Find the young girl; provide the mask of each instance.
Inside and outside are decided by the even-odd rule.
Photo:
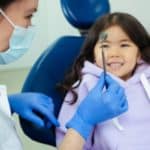
[[[114,125],[111,120],[107,121],[102,124],[99,124],[94,128],[92,133],[89,137],[84,147],[85,150],[146,150],[150,149],[150,102],[149,91],[147,87],[149,86],[148,80],[150,80],[150,69],[149,65],[150,61],[150,37],[144,28],[138,21],[137,19],[130,15],[125,13],[111,13],[113,14],[108,14],[97,20],[90,30],[87,36],[84,44],[82,48],[79,56],[75,62],[69,75],[67,76],[62,85],[63,92],[69,91],[66,96],[62,107],[59,115],[59,119],[61,126],[56,130],[57,142],[57,146],[61,142],[66,132],[66,123],[71,119],[75,112],[78,106],[86,95],[93,87],[97,82],[100,75],[103,71],[102,50],[103,49],[105,53],[105,62],[107,73],[111,75],[120,85],[124,87],[128,102],[129,108],[128,112],[118,117],[118,121],[124,129],[123,131],[118,130]],[[99,38],[103,31],[108,37],[102,42]]]

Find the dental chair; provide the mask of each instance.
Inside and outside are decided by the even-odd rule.
[[[22,92],[38,92],[43,93],[51,97],[53,101],[55,108],[55,114],[57,117],[63,100],[62,95],[56,89],[56,84],[62,81],[64,77],[66,71],[70,68],[78,54],[85,38],[85,33],[91,26],[96,19],[98,17],[104,14],[109,12],[110,10],[109,2],[106,0],[92,0],[94,1],[88,0],[61,0],[60,2],[62,7],[62,11],[65,17],[71,25],[77,28],[80,32],[81,36],[65,36],[61,37],[47,48],[34,64],[26,80],[22,89]],[[51,129],[43,129],[37,127],[26,120],[20,117],[20,122],[23,130],[27,136],[36,141],[47,144],[55,146],[55,127],[52,126]],[[81,7],[83,9],[77,9]]]

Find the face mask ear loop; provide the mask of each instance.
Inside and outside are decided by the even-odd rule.
[[[15,28],[16,26],[11,20],[10,18],[9,20],[9,18],[0,7],[0,12],[11,25]]]

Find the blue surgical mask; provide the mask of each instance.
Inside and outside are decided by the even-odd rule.
[[[4,52],[0,52],[0,64],[8,64],[16,60],[25,54],[26,52],[30,47],[32,43],[35,33],[35,28],[34,26],[30,26],[27,28],[26,28],[19,26],[15,25],[2,10],[1,8],[0,11],[0,12],[5,18],[14,28],[14,29],[10,38],[9,43],[9,49],[8,49]]]

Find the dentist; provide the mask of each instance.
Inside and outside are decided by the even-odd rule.
[[[46,127],[45,121],[50,122],[56,126],[58,126],[58,122],[53,114],[54,107],[51,98],[43,94],[39,93],[30,93],[14,94],[7,97],[6,91],[6,87],[0,84],[0,122],[1,126],[0,133],[0,149],[3,150],[7,149],[17,150],[21,150],[22,148],[21,144],[17,135],[13,121],[11,119],[11,114],[16,113],[25,119],[29,121],[39,127]],[[0,3],[0,65],[4,65],[13,62],[21,57],[29,48],[32,43],[34,36],[35,30],[31,23],[32,16],[37,10],[38,4],[38,0],[1,0]]]

